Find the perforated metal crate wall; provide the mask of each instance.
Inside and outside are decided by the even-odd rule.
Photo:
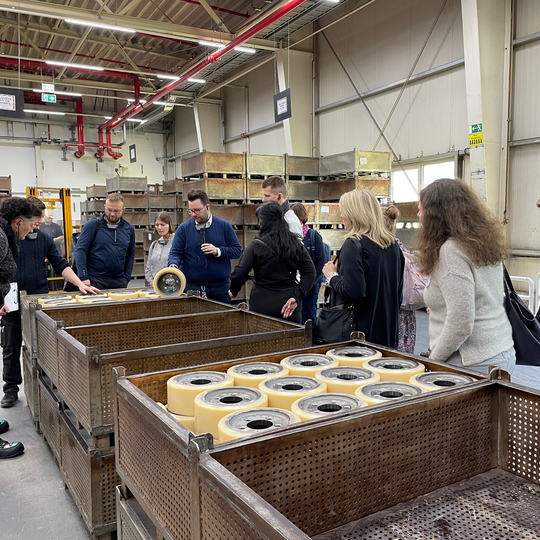
[[[38,375],[35,360],[30,357],[28,351],[23,350],[22,355],[23,372],[24,390],[26,399],[32,418],[35,423],[39,421],[39,406],[38,383],[37,379]]]
[[[288,432],[224,450],[216,449],[211,452],[212,457],[258,494],[276,510],[309,536],[316,535],[418,496],[489,470],[497,465],[497,393],[488,383],[481,388],[465,389],[418,398],[378,411],[358,413],[306,429],[293,428]]]
[[[47,441],[55,456],[59,463],[61,459],[61,444],[60,425],[59,410],[60,406],[59,401],[52,391],[41,377],[38,377],[38,388],[40,415],[40,427],[44,437]]]
[[[135,405],[118,395],[117,448],[117,462],[118,470],[131,491],[150,509],[157,520],[163,524],[175,540],[192,540],[191,532],[192,502],[187,431],[180,432],[178,425],[170,417],[166,426],[156,424],[155,419],[150,416],[148,410],[140,404]]]
[[[148,530],[146,526],[147,524],[142,522],[139,515],[135,511],[135,510],[130,504],[133,500],[128,501],[122,496],[119,485],[116,489],[117,525],[117,536],[118,540],[156,540],[155,530]]]
[[[89,531],[96,534],[100,534],[116,529],[116,500],[115,487],[121,483],[116,472],[114,449],[104,451],[89,447],[84,439],[64,412],[60,412],[61,442],[61,467],[66,479],[68,486],[83,517]]]
[[[89,431],[111,425],[113,421],[112,396],[112,368],[121,366],[125,367],[128,375],[203,364],[229,359],[303,347],[311,336],[303,327],[247,312],[232,311],[219,313],[190,315],[169,320],[161,320],[158,328],[154,320],[148,320],[62,330],[58,331],[58,388]],[[106,353],[98,355],[99,351],[87,349],[84,344],[98,347]],[[121,355],[115,354],[123,348],[137,349]],[[151,350],[147,348],[160,344],[164,345],[162,349]],[[141,344],[146,348],[138,349]]]

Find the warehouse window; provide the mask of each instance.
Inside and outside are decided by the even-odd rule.
[[[418,200],[418,194],[423,188],[439,178],[455,178],[455,160],[447,160],[445,161],[432,161],[403,166],[403,168],[393,165],[394,170],[392,173],[392,198],[394,202],[410,202]]]

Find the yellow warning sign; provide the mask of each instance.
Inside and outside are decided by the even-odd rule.
[[[469,137],[469,144],[471,147],[474,146],[478,146],[483,145],[483,133],[476,133],[474,134],[470,134]]]

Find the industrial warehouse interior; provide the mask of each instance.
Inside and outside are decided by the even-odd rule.
[[[540,322],[540,189],[534,175],[539,166],[540,4],[537,0],[161,0],[0,0],[0,282],[2,298],[3,395],[0,422],[0,537],[9,540],[174,540],[298,540],[540,538]],[[339,339],[325,337],[331,318],[340,315]]]

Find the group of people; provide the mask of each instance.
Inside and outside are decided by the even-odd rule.
[[[212,215],[209,198],[203,190],[188,191],[187,211],[191,217],[175,228],[170,215],[163,211],[155,218],[155,230],[159,237],[150,247],[145,276],[150,285],[161,268],[172,267],[181,269],[187,280],[186,290],[198,291],[204,297],[229,304],[252,274],[253,285],[249,301],[251,310],[269,316],[287,319],[299,323],[316,318],[320,285],[325,281],[330,290],[330,305],[352,305],[356,330],[363,332],[369,342],[413,352],[416,314],[403,308],[404,247],[395,236],[396,207],[383,209],[370,191],[356,189],[342,195],[339,204],[346,237],[334,260],[328,260],[320,234],[307,225],[307,211],[301,203],[288,204],[286,181],[275,175],[262,183],[263,204],[256,210],[260,235],[243,250],[235,232],[227,221]],[[511,328],[503,304],[503,261],[506,256],[502,228],[481,199],[459,179],[440,179],[421,190],[418,215],[421,225],[417,249],[418,268],[431,279],[423,294],[429,312],[430,358],[484,372],[494,365],[512,373],[516,361]],[[134,228],[122,218],[124,207],[122,195],[110,194],[105,201],[103,216],[89,221],[80,233],[74,256],[77,274],[59,253],[52,238],[39,229],[45,215],[45,205],[36,198],[10,198],[0,208],[0,296],[2,331],[4,395],[0,406],[12,407],[18,399],[18,388],[22,383],[20,357],[22,339],[20,311],[10,312],[4,301],[12,283],[31,294],[48,293],[44,259],[78,291],[95,294],[102,289],[125,288],[131,278],[135,249]],[[8,443],[0,439],[0,458],[13,457],[23,452],[22,443]],[[6,421],[0,421],[0,435],[9,428]],[[240,259],[231,274],[231,260]]]

